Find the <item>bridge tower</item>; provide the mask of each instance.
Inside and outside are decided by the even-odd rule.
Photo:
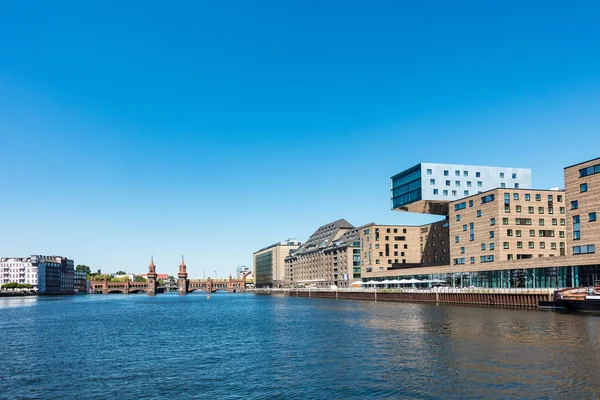
[[[188,293],[189,284],[187,271],[183,256],[182,255],[182,260],[180,266],[179,265],[178,280],[178,292],[180,295],[184,295]]]
[[[150,263],[148,272],[147,277],[148,281],[147,294],[153,297],[156,293],[157,285],[157,279],[156,268],[153,260],[153,256],[151,256],[151,263]]]

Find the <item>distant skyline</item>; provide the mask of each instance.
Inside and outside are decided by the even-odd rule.
[[[531,168],[534,189],[563,188],[563,167],[600,156],[600,27],[597,22],[600,6],[597,2],[510,1],[490,4],[475,1],[449,2],[249,1],[169,2],[7,2],[0,13],[0,210],[2,217],[0,257],[63,254],[95,270],[145,273],[152,254],[159,273],[175,274],[183,253],[191,277],[232,275],[238,265],[252,266],[252,252],[289,237],[304,241],[318,226],[342,218],[356,226],[372,222],[383,224],[423,224],[435,217],[390,211],[389,177],[422,161],[426,162]]]

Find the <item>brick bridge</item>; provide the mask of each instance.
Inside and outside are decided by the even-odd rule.
[[[104,294],[111,293],[121,293],[125,294],[145,292],[149,295],[154,295],[165,290],[159,287],[157,279],[156,268],[152,257],[147,276],[147,282],[131,282],[127,280],[122,282],[110,282],[106,276],[103,280],[91,280],[91,287],[92,293],[100,293]],[[187,269],[182,256],[182,261],[179,267],[178,278],[178,294],[183,295],[196,291],[214,292],[218,290],[222,290],[230,292],[239,292],[245,290],[245,276],[240,279],[233,279],[230,274],[229,279],[218,279],[192,280],[188,279]]]

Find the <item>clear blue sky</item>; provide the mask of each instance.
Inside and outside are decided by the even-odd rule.
[[[210,274],[228,275],[239,265],[251,266],[253,251],[291,236],[304,241],[318,226],[342,217],[353,223],[410,224],[427,222],[430,218],[389,211],[389,176],[421,161],[532,168],[535,188],[562,187],[562,167],[600,155],[600,3],[593,1],[562,2],[554,1],[455,2],[341,1],[97,1],[23,2],[3,1],[0,16],[0,202],[0,256],[63,254],[103,271],[145,272],[152,253],[160,272],[174,273],[183,253],[192,277]]]

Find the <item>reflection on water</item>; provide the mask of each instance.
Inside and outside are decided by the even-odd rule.
[[[73,398],[195,398],[208,396],[236,398],[590,398],[596,389],[600,358],[595,356],[600,342],[599,317],[531,311],[405,303],[387,303],[245,295],[214,294],[208,301],[205,296],[181,296],[166,294],[154,297],[113,295],[50,298],[22,298],[0,299],[0,336],[4,339],[3,361],[0,365],[0,392],[8,397]]]
[[[28,296],[20,296],[18,297],[4,297],[0,298],[0,309],[6,308],[21,307],[26,307],[35,305],[37,301],[38,297]]]

